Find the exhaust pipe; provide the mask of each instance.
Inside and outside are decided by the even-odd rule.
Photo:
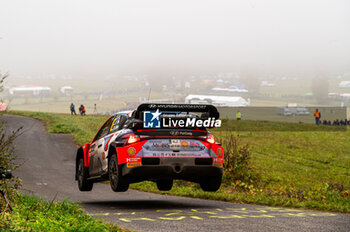
[[[174,169],[174,172],[178,174],[181,173],[182,169],[180,165],[175,165],[173,169]]]

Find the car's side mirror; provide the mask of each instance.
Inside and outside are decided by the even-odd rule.
[[[119,128],[119,130],[123,128],[126,121],[127,121],[128,117],[125,115],[120,115],[119,126],[118,130]]]
[[[222,146],[222,144],[218,142],[216,142],[216,145]]]
[[[203,114],[202,112],[201,119],[204,120],[208,119],[210,115],[209,114],[208,112],[204,112]]]

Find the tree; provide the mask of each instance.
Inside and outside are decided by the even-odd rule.
[[[3,84],[5,80],[8,76],[8,73],[4,74],[4,75],[0,73],[0,92],[4,91],[3,90]]]
[[[0,166],[4,167],[6,169],[13,169],[17,166],[14,163],[15,157],[14,153],[13,142],[18,135],[19,131],[23,128],[21,127],[16,131],[14,131],[10,133],[5,134],[5,125],[0,116]],[[3,89],[3,84],[5,79],[9,76],[6,72],[4,75],[0,73],[0,93]]]

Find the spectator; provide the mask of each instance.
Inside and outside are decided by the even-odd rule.
[[[82,103],[80,107],[79,106],[79,111],[82,116],[86,115],[86,109],[84,105]]]
[[[75,106],[72,102],[70,106],[71,114],[72,116],[73,114],[76,115]]]
[[[239,110],[236,114],[236,118],[237,120],[241,120],[241,118],[242,116],[240,111]]]
[[[315,121],[316,125],[318,125],[322,122],[320,122],[321,116],[321,114],[319,110],[317,108],[316,111],[314,113]]]

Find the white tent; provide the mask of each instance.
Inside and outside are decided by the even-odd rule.
[[[196,104],[211,104],[215,106],[237,107],[242,107],[249,106],[250,104],[249,98],[248,101],[241,97],[237,96],[222,96],[202,95],[188,95],[185,99],[185,103]]]
[[[51,88],[47,87],[37,86],[17,86],[19,87],[14,87],[9,89],[9,93],[12,95],[32,95],[36,96],[45,95],[49,95],[51,92]]]
[[[59,90],[62,95],[67,96],[65,95],[70,94],[75,90],[70,86],[64,86],[59,89],[61,90]]]

